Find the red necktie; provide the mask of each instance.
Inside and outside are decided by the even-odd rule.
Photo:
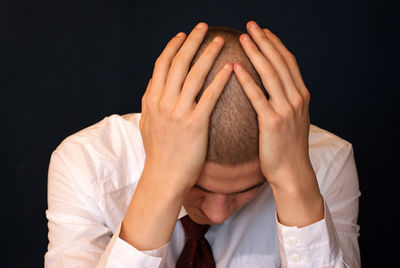
[[[187,238],[188,238],[181,254],[176,264],[176,268],[187,268],[191,267],[196,268],[216,268],[215,262],[213,256],[211,247],[207,241],[204,236],[208,229],[209,229],[210,225],[201,225],[194,222],[186,215],[185,217],[181,218],[181,222],[186,234]]]

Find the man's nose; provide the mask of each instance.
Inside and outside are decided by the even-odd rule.
[[[219,224],[224,222],[231,214],[232,206],[232,202],[231,197],[221,194],[209,194],[203,201],[202,206],[201,208],[204,214],[215,224]]]

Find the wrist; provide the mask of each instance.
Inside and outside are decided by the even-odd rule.
[[[271,187],[277,190],[293,191],[297,191],[302,188],[306,186],[307,187],[311,184],[317,184],[316,176],[310,161],[305,162],[300,164],[292,164],[280,167],[279,169],[274,170],[274,172],[270,172],[266,177]]]
[[[191,180],[186,179],[182,173],[183,172],[176,172],[171,168],[166,171],[157,165],[150,162],[146,161],[139,184],[144,184],[156,190],[166,198],[173,200],[178,199],[185,196],[192,186],[187,182]]]
[[[187,191],[186,187],[178,187],[169,174],[163,174],[155,169],[150,169],[149,166],[145,166],[138,184],[134,193],[127,211],[121,226],[120,238],[124,240],[139,250],[150,250],[158,248],[165,244],[169,241],[173,231]]]
[[[281,224],[288,226],[294,226],[303,227],[323,219],[324,213],[323,199],[320,193],[318,183],[314,171],[309,169],[294,172],[289,169],[279,174],[282,177],[274,177],[274,182],[270,184],[276,204],[278,219]]]
[[[279,222],[283,225],[288,226],[296,226],[300,228],[310,225],[324,219],[324,203],[321,195],[307,196],[299,196],[289,195],[285,196],[277,194],[274,194],[277,210],[277,218]]]

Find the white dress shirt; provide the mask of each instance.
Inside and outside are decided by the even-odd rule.
[[[113,115],[65,139],[52,154],[48,176],[48,208],[46,212],[49,231],[48,235],[49,241],[48,250],[45,256],[45,267],[174,267],[183,248],[186,239],[182,226],[178,219],[170,242],[158,249],[147,251],[139,251],[119,237],[120,225],[139,180],[145,163],[145,153],[139,128],[140,113],[123,115]],[[255,198],[221,224],[210,228],[205,236],[212,248],[217,267],[264,267],[349,267],[353,268],[360,267],[360,256],[358,242],[359,228],[357,224],[359,191],[358,179],[351,143],[311,124],[309,139],[310,157],[324,201],[325,215],[323,220],[302,228],[284,226],[277,221],[275,204],[272,192],[266,183]],[[179,218],[187,214],[182,207]]]

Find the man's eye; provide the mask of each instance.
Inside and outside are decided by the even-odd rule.
[[[193,188],[199,189],[201,191],[207,193],[214,193],[201,187],[196,184],[196,185],[193,186]]]

